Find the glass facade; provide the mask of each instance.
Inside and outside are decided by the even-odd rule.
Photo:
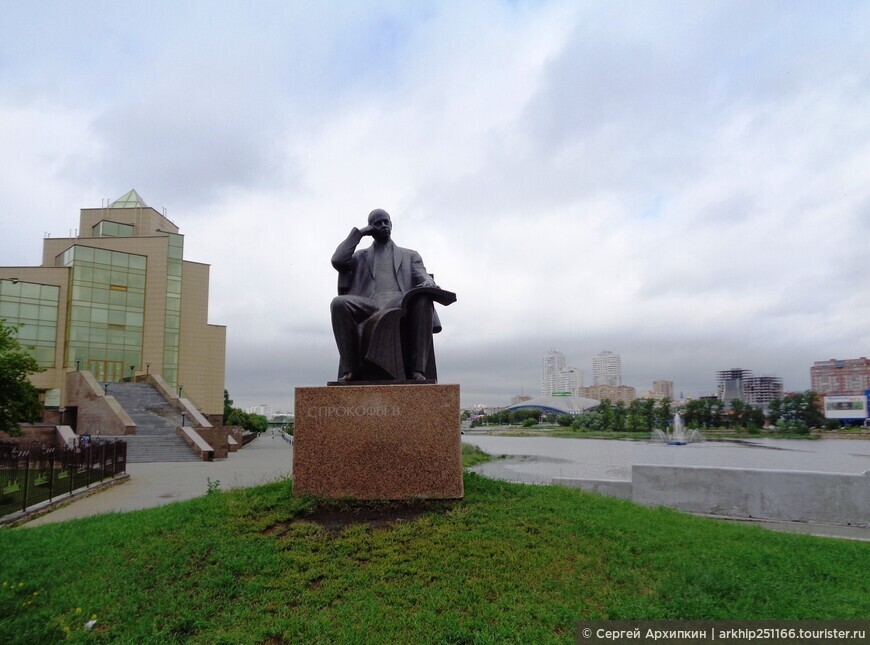
[[[17,335],[19,343],[32,354],[40,366],[50,368],[55,366],[55,359],[59,296],[60,288],[55,285],[48,285],[4,279],[0,281],[0,319],[5,320],[7,324],[20,325]]]
[[[68,249],[58,257],[58,265],[72,268],[68,311],[66,325],[65,367],[85,369],[92,372],[97,380],[103,382],[119,381],[130,375],[132,367],[141,369],[142,346],[145,300],[145,286],[147,257],[140,255],[76,245]]]
[[[97,223],[92,229],[93,237],[130,237],[134,236],[134,225],[124,224],[106,220]]]
[[[166,313],[164,329],[164,340],[163,377],[167,383],[178,386],[178,373],[180,334],[182,282],[183,235],[167,233],[169,240],[167,268]]]

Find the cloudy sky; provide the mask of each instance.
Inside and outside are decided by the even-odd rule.
[[[44,235],[67,236],[78,226],[78,208],[99,206],[135,187],[147,204],[167,213],[186,236],[185,258],[212,264],[210,322],[228,325],[226,385],[237,405],[291,408],[293,388],[334,379],[338,361],[327,313],[336,278],[328,260],[339,241],[376,206],[393,214],[395,242],[419,251],[440,285],[458,293],[458,303],[439,310],[445,330],[436,340],[440,381],[461,383],[463,404],[506,404],[513,393],[539,393],[541,353],[556,348],[591,381],[592,356],[604,349],[621,354],[624,381],[642,392],[656,379],[670,379],[687,397],[714,391],[716,370],[737,367],[782,377],[787,390],[807,389],[813,360],[870,356],[870,3],[844,1],[443,1],[290,2],[0,0],[0,265],[37,265]]]

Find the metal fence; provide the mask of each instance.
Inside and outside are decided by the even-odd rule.
[[[26,510],[34,505],[66,495],[124,473],[126,468],[127,443],[123,441],[79,440],[73,448],[42,446],[34,442],[30,447],[0,442],[0,517],[8,514]]]

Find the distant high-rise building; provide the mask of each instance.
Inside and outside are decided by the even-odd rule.
[[[565,367],[565,357],[563,353],[553,350],[542,354],[542,363],[541,392],[542,396],[551,396],[554,391],[560,391],[559,387],[561,378],[560,375]]]
[[[541,390],[542,396],[551,396],[555,393],[568,392],[575,396],[577,388],[583,386],[583,372],[574,367],[566,367],[565,355],[560,352],[552,350],[542,355],[542,367]]]
[[[674,386],[673,381],[665,380],[654,380],[652,386],[652,398],[661,399],[667,398],[673,400],[674,396]]]
[[[739,368],[733,368],[726,370],[717,371],[717,394],[719,399],[727,404],[736,399],[755,405],[764,405],[777,398],[781,398],[783,393],[782,379],[774,376],[753,376],[752,371]]]
[[[735,399],[744,400],[744,383],[746,379],[751,377],[752,371],[739,368],[732,368],[727,370],[721,370],[716,372],[717,387],[717,395],[719,399],[725,402],[729,402]]]
[[[620,356],[609,351],[602,351],[593,358],[593,386],[605,385],[617,387],[622,385],[621,362]]]
[[[562,391],[569,391],[572,395],[576,395],[577,389],[584,386],[584,376],[582,371],[573,367],[569,367],[562,371]]]
[[[870,390],[870,360],[864,357],[855,359],[816,361],[810,369],[812,390],[820,394],[855,395],[862,395],[866,390]]]
[[[256,406],[254,406],[248,409],[248,413],[253,414],[269,417],[273,416],[273,411],[272,406],[263,403]]]
[[[635,388],[623,385],[618,386],[602,385],[586,387],[578,388],[578,396],[602,401],[606,399],[613,403],[621,401],[627,405],[631,403],[637,397]]]
[[[769,403],[773,400],[782,397],[783,393],[783,386],[781,378],[773,376],[747,377],[743,383],[744,397],[745,402],[755,405],[764,405]]]

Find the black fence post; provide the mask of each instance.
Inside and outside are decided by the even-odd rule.
[[[71,496],[74,489],[74,480],[76,472],[76,447],[75,442],[72,448],[68,451],[69,461],[69,480],[70,478],[69,495]]]
[[[55,455],[56,449],[53,449],[50,454],[49,465],[49,501],[53,501],[53,487],[55,476],[54,470],[55,464]]]
[[[87,473],[86,482],[86,488],[89,488],[91,481],[91,475],[92,453],[93,451],[91,442],[89,442],[87,447],[86,468],[86,475]]]
[[[26,511],[27,505],[27,496],[29,487],[30,455],[30,451],[27,451],[26,456],[25,465],[24,480],[23,489],[21,494],[22,504],[22,512]]]

